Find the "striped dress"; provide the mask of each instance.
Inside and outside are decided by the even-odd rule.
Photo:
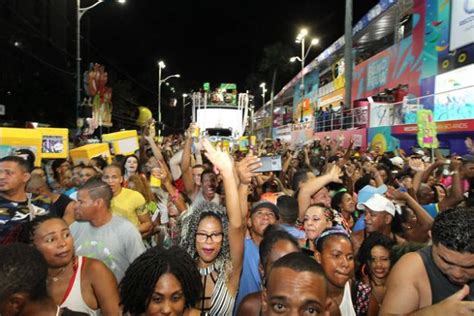
[[[225,273],[217,271],[213,265],[212,265],[204,269],[199,269],[200,273],[203,278],[204,289],[203,293],[202,302],[206,300],[211,299],[210,308],[204,308],[204,302],[201,307],[201,315],[206,316],[231,316],[234,306],[236,297],[232,295],[229,291],[227,287],[226,281],[226,277]],[[206,282],[209,280],[214,283],[214,289],[212,293],[211,297],[205,297],[205,288]],[[212,272],[217,272],[217,281],[213,276]]]

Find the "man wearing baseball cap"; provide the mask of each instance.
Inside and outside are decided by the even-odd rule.
[[[261,277],[259,271],[259,247],[260,243],[263,238],[263,233],[268,226],[276,223],[279,218],[279,210],[276,204],[278,193],[265,193],[262,197],[262,199],[254,204],[250,211],[248,222],[248,235],[245,240],[244,251],[244,259],[240,282],[239,290],[235,306],[238,307],[243,298],[248,294],[260,291],[261,287]]]
[[[377,187],[370,185],[365,186],[358,192],[356,208],[359,210],[364,211],[365,209],[363,203],[369,200],[374,194],[378,194],[382,195],[387,192],[388,188],[385,184],[383,184]],[[354,233],[355,232],[361,231],[365,229],[365,214],[362,214],[357,221],[352,229]]]
[[[355,233],[352,236],[354,247],[354,253],[357,253],[360,246],[366,237],[373,232],[377,232],[385,235],[392,239],[396,244],[402,244],[407,241],[393,233],[391,227],[392,221],[395,215],[398,210],[392,202],[381,194],[375,193],[372,197],[365,202],[361,203],[365,210],[365,229]]]

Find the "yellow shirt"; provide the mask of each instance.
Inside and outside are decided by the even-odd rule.
[[[144,197],[139,192],[126,188],[122,188],[120,193],[111,200],[111,207],[112,213],[123,217],[127,219],[137,227],[139,223],[138,216],[144,215],[148,212],[145,206],[146,201]]]

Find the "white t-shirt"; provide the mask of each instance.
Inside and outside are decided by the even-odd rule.
[[[97,227],[92,226],[89,222],[74,222],[70,227],[71,232],[75,242],[76,255],[94,258],[100,260],[109,267],[114,274],[118,282],[122,279],[128,266],[141,254],[146,250],[140,234],[135,226],[127,220],[119,216],[113,215],[111,220],[103,226]]]
[[[344,289],[344,291],[343,298],[339,307],[341,314],[341,316],[356,316],[356,314],[352,303],[351,290],[350,282],[346,282]]]

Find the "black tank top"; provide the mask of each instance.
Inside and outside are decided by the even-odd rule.
[[[49,211],[53,214],[57,216],[62,218],[69,203],[73,202],[73,200],[66,195],[64,194],[60,194],[59,198],[52,204]]]
[[[428,246],[418,251],[423,261],[429,280],[431,288],[432,296],[432,305],[436,304],[450,296],[461,289],[462,286],[453,284],[449,280],[438,268],[434,262],[432,256],[432,246]],[[470,290],[470,294],[463,300],[468,301],[473,301],[474,293],[474,283],[472,280],[469,284]]]

